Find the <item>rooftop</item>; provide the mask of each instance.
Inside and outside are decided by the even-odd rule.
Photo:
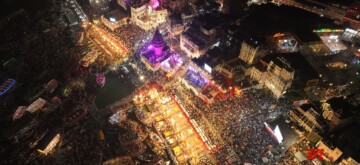
[[[261,46],[264,44],[264,40],[260,38],[250,38],[244,41],[244,42],[254,48]]]
[[[187,38],[194,43],[201,49],[204,48],[209,40],[209,36],[206,35],[202,33],[200,29],[193,27],[195,26],[190,26],[182,35]]]
[[[270,63],[268,62],[272,61],[281,67],[285,67],[284,61],[280,60],[281,59],[285,59],[285,60],[289,65],[292,68],[289,70],[294,70],[295,72],[295,77],[297,77],[301,79],[299,80],[309,81],[307,80],[317,79],[319,78],[317,73],[301,54],[296,52],[297,53],[291,53],[273,54],[269,55],[263,58],[263,59],[266,63]]]
[[[316,121],[322,126],[325,127],[327,126],[327,122],[326,121],[322,116],[322,111],[320,108],[321,105],[317,103],[319,102],[313,102],[315,103],[310,103],[304,104],[300,106],[302,110],[306,111],[304,112],[308,112],[313,115],[312,116],[316,117]],[[310,109],[311,110],[315,111],[314,112],[310,112]],[[315,114],[312,113],[317,113]]]
[[[116,9],[118,10],[114,10],[109,12],[105,14],[104,13],[104,17],[108,19],[109,20],[111,19],[109,18],[113,18],[117,21],[120,20],[124,18],[126,18],[129,16],[125,13],[127,12],[121,9]]]
[[[257,70],[258,70],[262,72],[266,72],[267,70],[267,66],[262,63],[259,63],[254,66]]]

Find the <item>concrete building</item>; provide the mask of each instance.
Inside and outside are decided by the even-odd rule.
[[[206,53],[207,50],[211,47],[215,40],[214,34],[216,30],[212,28],[211,29],[207,29],[203,27],[190,26],[186,31],[181,34],[180,39],[180,49],[187,53],[187,55],[191,58],[197,58],[201,56]]]
[[[161,68],[162,69],[166,72],[171,72],[170,75],[171,75],[179,69],[179,68],[183,63],[183,61],[175,52],[171,51],[169,47],[165,42],[163,38],[158,29],[155,32],[155,33],[151,42],[144,45],[142,49],[141,58],[141,60],[149,70],[155,71]]]
[[[266,78],[267,69],[267,65],[263,63],[259,63],[257,64],[251,68],[250,73],[250,78],[258,82],[258,84],[260,87],[264,85]]]
[[[250,38],[252,39],[247,40],[242,43],[239,58],[242,60],[247,64],[250,65],[257,63],[260,59],[266,55],[266,53],[267,53],[262,44],[262,42],[256,39]]]
[[[342,161],[338,164],[341,165],[356,165],[360,164],[360,163],[355,160],[351,157],[348,157],[345,159],[346,158],[342,159]]]
[[[336,148],[332,146],[327,144],[321,140],[322,141],[320,141],[316,144],[316,148],[321,149],[325,150],[324,151],[323,159],[324,157],[324,159],[332,162],[333,163],[337,161],[342,155],[343,153],[340,149],[336,147]]]
[[[308,88],[316,86],[318,84],[319,80],[318,74],[316,72],[300,53],[283,53],[281,54],[272,54],[265,57],[261,59],[260,64],[256,65],[256,67],[252,67],[251,74],[250,76],[255,80],[263,82],[265,86],[271,90],[277,98],[281,97],[290,87],[294,89],[302,90],[306,90]],[[266,73],[264,76],[264,67],[266,67]]]
[[[118,10],[114,10],[112,11],[107,13],[102,16],[101,17],[101,22],[112,31],[113,31],[117,28],[128,23],[128,16],[125,12],[125,11]]]
[[[158,0],[151,0],[150,3],[144,2],[139,3],[131,6],[131,18],[134,23],[140,27],[145,30],[150,30],[154,29],[159,25],[166,22],[168,15],[168,11],[164,7],[163,9]]]
[[[290,112],[290,116],[291,120],[295,121],[298,125],[305,129],[308,132],[312,132],[321,133],[325,132],[327,124],[325,120],[322,118],[321,111],[316,105],[312,104],[302,104],[304,105],[296,106],[294,110],[293,108]]]
[[[267,68],[267,72],[266,79],[264,85],[269,89],[270,89],[277,99],[284,95],[291,86],[293,79],[294,81],[295,72],[291,67],[289,63],[283,58],[278,58],[271,60]]]

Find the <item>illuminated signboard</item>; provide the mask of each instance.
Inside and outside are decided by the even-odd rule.
[[[276,138],[279,143],[281,143],[283,139],[283,137],[280,130],[278,124],[275,128],[274,133]]]
[[[205,63],[204,65],[204,69],[210,73],[212,72],[212,68]]]
[[[337,32],[343,32],[343,30],[341,29],[330,29],[325,28],[321,29],[314,30],[312,31],[318,33],[322,33]]]
[[[282,33],[277,33],[273,36],[274,38],[284,36],[284,34]]]

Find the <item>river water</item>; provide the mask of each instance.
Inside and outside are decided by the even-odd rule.
[[[103,108],[108,105],[111,104],[120,99],[129,96],[135,89],[135,87],[129,82],[131,81],[125,78],[126,77],[123,78],[117,75],[109,73],[105,76],[106,78],[106,82],[104,86],[105,87],[100,88],[96,98],[95,102],[98,108]]]

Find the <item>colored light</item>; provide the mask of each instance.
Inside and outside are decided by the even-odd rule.
[[[116,19],[114,18],[110,18],[110,22],[116,22]]]
[[[0,96],[4,94],[14,85],[16,81],[14,79],[13,82],[8,86],[7,86],[5,90],[2,90],[4,91],[0,93]]]

